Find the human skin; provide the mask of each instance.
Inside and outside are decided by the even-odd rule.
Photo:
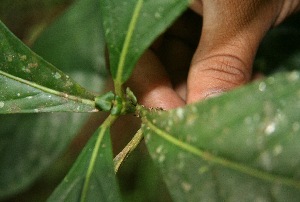
[[[140,103],[150,107],[160,107],[166,109],[174,108],[215,96],[235,88],[250,81],[252,77],[252,67],[256,52],[261,41],[269,29],[279,24],[290,15],[300,10],[300,0],[197,0],[190,6],[194,11],[203,17],[201,36],[199,42],[187,69],[188,73],[187,77],[176,83],[172,80],[172,66],[164,66],[155,52],[153,48],[145,52],[137,64],[132,76],[127,83],[136,94]],[[182,54],[190,54],[186,47],[180,45],[176,48],[182,48]],[[177,60],[171,57],[170,60]]]

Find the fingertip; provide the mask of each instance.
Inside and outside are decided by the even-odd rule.
[[[173,109],[185,105],[185,101],[181,98],[178,95],[173,89],[165,87],[158,87],[160,88],[153,89],[142,95],[138,95],[139,101],[140,103],[147,107],[157,108],[161,108],[165,110]]]
[[[246,83],[250,80],[252,71],[251,64],[247,64],[243,62],[237,57],[226,54],[218,54],[213,56],[206,59],[200,61],[192,65],[189,74],[187,92],[187,103],[191,103],[202,100],[218,96],[223,93],[239,86]]]

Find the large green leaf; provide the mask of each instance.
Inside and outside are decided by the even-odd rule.
[[[46,60],[51,62],[54,65],[62,69],[83,86],[93,92],[101,92],[103,89],[105,79],[107,75],[107,70],[105,66],[104,47],[104,39],[100,13],[99,10],[100,6],[98,0],[77,0],[68,10],[65,14],[44,31],[34,44],[33,49],[35,51]],[[82,78],[82,74],[86,75],[87,80]]]
[[[120,197],[114,171],[112,152],[109,130],[111,122],[114,118],[110,116],[99,129],[94,134],[85,147],[69,172],[62,182],[50,197],[48,201],[88,201],[120,201]]]
[[[101,0],[101,7],[103,24],[110,57],[110,68],[113,78],[119,85],[124,83],[130,76],[136,62],[141,55],[154,39],[168,27],[187,7],[190,1],[186,0],[163,0],[159,1],[145,0],[130,0],[126,1],[110,0]]]
[[[46,113],[40,114],[17,114],[1,115],[0,118],[0,174],[0,200],[23,190],[33,183],[33,181],[37,179],[66,148],[75,135],[82,126],[87,117],[88,114],[70,113],[56,113],[54,114]]]
[[[0,149],[0,200],[11,195],[24,190],[48,168],[59,155],[61,155],[87,119],[89,115],[74,113],[70,113],[64,114],[57,113],[53,114],[36,114],[30,115],[26,114],[10,115],[0,115]],[[80,17],[85,18],[90,16],[83,13],[89,13],[94,12],[94,6],[98,3],[87,0],[82,0],[73,5],[62,18],[65,20],[60,20],[52,25],[41,37],[36,45],[34,45],[34,49],[39,54],[59,67],[65,72],[84,86],[88,87],[92,90],[99,91],[103,91],[103,85],[98,83],[103,83],[103,78],[98,77],[99,70],[94,67],[99,66],[95,61],[84,66],[75,65],[68,60],[75,60],[69,53],[64,53],[66,60],[63,59],[63,53],[57,56],[56,51],[67,49],[72,53],[76,53],[76,63],[80,64],[84,64],[87,59],[87,55],[78,55],[83,52],[76,52],[77,47],[86,51],[90,54],[97,57],[97,61],[104,61],[104,55],[99,58],[102,51],[98,52],[102,42],[95,35],[95,43],[101,44],[91,46],[92,38],[88,35],[81,33],[82,30],[88,30],[92,33],[91,24],[95,24],[99,21],[96,17],[91,19],[89,23],[83,23],[87,20],[79,18],[70,21],[68,15],[74,16],[77,11],[81,13]],[[75,39],[78,34],[81,41],[87,41],[87,43],[78,44],[71,49],[70,44],[66,42],[68,41],[68,29],[77,21],[82,23],[79,29],[73,29],[72,35]],[[43,44],[47,44],[48,49],[44,50]],[[59,38],[58,43],[54,43],[55,38]],[[61,26],[69,27],[63,30]],[[91,50],[87,49],[92,46]],[[53,33],[56,29],[57,33]],[[63,44],[61,40],[65,40]]]
[[[147,113],[143,119],[143,128],[148,146],[153,159],[161,169],[166,182],[173,197],[174,201],[300,201],[300,85],[300,73],[296,71],[290,73],[276,75],[256,83],[229,93],[217,98],[167,112]]]
[[[76,83],[61,71],[57,69],[34,53],[19,40],[0,22],[0,43],[1,47],[0,64],[0,113],[21,113],[34,112],[62,111],[85,112],[95,111],[94,100],[93,102],[94,96]]]

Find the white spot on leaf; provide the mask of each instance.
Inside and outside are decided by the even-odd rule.
[[[268,170],[269,172],[272,168],[272,163],[271,156],[269,152],[263,152],[260,156],[260,161],[264,169]]]
[[[192,189],[192,185],[186,182],[182,182],[181,185],[184,191],[187,192],[188,192]]]
[[[3,108],[5,104],[4,102],[0,102],[0,108]]]
[[[275,122],[270,122],[272,123],[269,123],[265,129],[265,133],[268,135],[270,135],[275,132],[276,126]]]
[[[156,148],[156,153],[161,153],[163,149],[163,145],[161,145]]]
[[[158,159],[158,162],[161,163],[165,160],[165,155],[160,155]]]
[[[184,109],[183,108],[179,108],[176,110],[176,114],[179,119],[183,119],[184,117]]]
[[[261,82],[259,85],[259,90],[262,92],[266,90],[266,86],[265,82]]]
[[[57,80],[58,79],[61,78],[61,74],[57,72],[56,72],[54,76]]]

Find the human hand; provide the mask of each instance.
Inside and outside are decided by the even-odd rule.
[[[150,107],[161,107],[165,109],[173,108],[208,98],[227,91],[248,82],[251,78],[253,61],[260,42],[270,28],[277,25],[283,21],[286,17],[300,9],[300,0],[202,0],[198,0],[190,7],[199,14],[203,16],[203,22],[200,41],[194,53],[190,48],[180,42],[174,45],[158,41],[153,47],[144,54],[139,61],[128,84],[136,94],[140,102],[145,105]],[[165,53],[166,48],[160,48],[166,44],[172,53],[176,52],[173,57]],[[185,59],[192,57],[191,62]],[[189,69],[186,65],[190,62]],[[188,75],[184,74],[188,70]]]

